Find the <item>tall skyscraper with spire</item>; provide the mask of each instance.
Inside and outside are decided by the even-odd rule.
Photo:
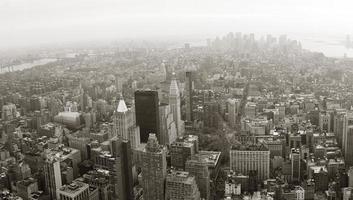
[[[181,119],[180,100],[180,94],[176,79],[174,71],[173,73],[170,87],[169,98],[169,104],[172,112],[176,127],[178,136],[182,136],[184,133],[184,123]]]
[[[136,148],[140,143],[139,127],[137,127],[135,123],[133,110],[128,108],[121,94],[117,105],[114,116],[114,132],[115,130],[114,136],[120,137],[121,138],[125,140],[129,140],[131,143],[132,148]]]

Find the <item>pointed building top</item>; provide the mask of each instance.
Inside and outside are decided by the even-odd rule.
[[[120,113],[124,112],[127,112],[128,110],[128,109],[123,98],[122,94],[120,94],[120,98],[117,109],[117,112],[122,112]]]

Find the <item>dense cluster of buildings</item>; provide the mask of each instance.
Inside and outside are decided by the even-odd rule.
[[[285,35],[278,38],[269,35],[256,41],[254,34],[244,35],[238,33],[208,41],[207,47],[191,47],[189,43],[180,49],[142,48],[114,51],[110,49],[85,51],[80,49],[80,54],[70,58],[60,59],[50,64],[0,76],[0,199],[8,200],[13,199],[38,200],[52,199],[61,200],[118,200],[211,199],[254,199],[279,200],[286,199],[307,200],[320,198],[333,200],[337,199],[352,200],[353,180],[353,120],[351,84],[352,71],[347,70],[338,77],[328,75],[333,67],[340,66],[342,71],[352,64],[349,60],[332,60],[321,55],[302,50],[299,42],[287,39]]]

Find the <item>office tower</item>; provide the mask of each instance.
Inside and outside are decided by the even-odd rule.
[[[319,126],[322,131],[324,131],[329,132],[331,129],[330,123],[331,121],[331,117],[329,113],[325,112],[324,113],[320,113],[319,118]]]
[[[165,179],[167,174],[166,167],[167,169],[166,152],[166,148],[158,144],[157,138],[155,134],[150,134],[145,148],[142,153],[141,157],[142,164],[141,168],[142,174],[142,184],[144,193],[143,195],[145,200],[164,200]]]
[[[58,199],[57,196],[56,191],[62,186],[61,171],[60,167],[60,163],[58,159],[54,157],[49,157],[45,162],[44,167],[45,183],[45,187],[50,197],[50,199],[54,199],[52,200]]]
[[[231,127],[234,128],[236,124],[238,112],[239,112],[240,101],[237,99],[228,99],[227,102],[228,119],[228,121]]]
[[[347,143],[347,137],[349,129],[350,128],[348,127],[353,125],[353,112],[347,112],[344,117],[343,131],[342,142],[342,150],[345,155]]]
[[[180,94],[179,90],[175,76],[175,73],[173,73],[173,76],[171,82],[169,96],[169,103],[171,110],[173,114],[173,118],[176,126],[178,136],[182,136],[184,133],[184,126],[182,119],[181,121],[180,98]]]
[[[134,199],[133,186],[132,163],[132,154],[131,145],[129,141],[127,140],[123,140],[114,138],[111,142],[112,148],[112,152],[113,156],[115,159],[115,169],[114,171],[115,175],[114,179],[117,187],[117,194],[119,199],[123,199],[130,200]]]
[[[170,105],[168,104],[161,103],[159,107],[160,126],[160,130],[161,138],[160,144],[165,145],[169,145],[176,140],[177,136],[177,130],[175,122],[173,118],[173,113],[171,112]]]
[[[353,125],[349,125],[345,134],[345,138],[344,142],[345,144],[345,148],[344,152],[345,162],[347,166],[353,166]]]
[[[345,113],[346,113],[344,109],[340,109],[335,111],[334,120],[334,131],[339,147],[342,147],[343,144],[342,143],[344,127],[344,123]]]
[[[198,144],[198,137],[193,135],[188,135],[188,136],[176,138],[178,139],[170,145],[171,165],[173,167],[177,169],[180,169],[184,170],[185,168],[185,164],[188,158],[194,155],[198,152],[198,149],[196,145]]]
[[[231,170],[239,172],[245,175],[249,175],[250,170],[251,171],[256,171],[257,173],[257,179],[261,181],[266,179],[269,178],[270,160],[270,153],[268,149],[267,149],[262,145],[247,145],[249,146],[242,147],[242,146],[234,148],[235,149],[230,150],[230,168]]]
[[[156,91],[144,90],[146,91],[136,91],[135,93],[135,97],[136,123],[140,128],[140,140],[142,143],[146,143],[148,139],[150,133],[154,133],[158,139],[158,141],[162,141],[160,140],[159,125],[159,107],[158,92]]]
[[[187,71],[186,74],[186,85],[185,83],[186,90],[185,88],[186,94],[185,93],[186,101],[186,120],[190,122],[194,121],[193,120],[193,98],[194,82],[193,78],[194,80],[193,74],[191,71]]]
[[[114,122],[116,134],[113,136],[117,136],[122,138],[125,140],[129,140],[129,128],[133,127],[134,125],[133,114],[131,110],[132,109],[128,109],[122,96],[121,94],[115,113],[114,114]]]
[[[88,184],[76,181],[77,182],[72,182],[71,184],[60,187],[57,192],[58,194],[58,200],[90,200],[90,189]]]
[[[69,147],[80,150],[82,160],[84,160],[88,159],[88,145],[90,142],[90,138],[88,137],[80,136],[71,134],[67,134],[68,142],[69,143]]]
[[[300,179],[300,172],[301,174],[300,165],[300,154],[299,149],[295,149],[297,150],[292,149],[290,156],[291,162],[291,168],[292,170],[291,175],[292,181],[299,181]]]
[[[166,180],[166,195],[165,199],[176,200],[199,200],[200,198],[200,193],[197,186],[196,182],[195,177],[191,175],[187,172],[181,171],[172,171],[167,175]]]
[[[210,174],[206,160],[202,159],[203,158],[197,155],[193,155],[189,160],[188,159],[185,165],[185,171],[189,172],[191,175],[195,176],[196,182],[198,186],[200,193],[201,198],[208,200],[210,197]]]

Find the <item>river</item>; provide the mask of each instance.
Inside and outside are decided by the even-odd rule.
[[[10,71],[8,70],[15,71],[22,71],[22,70],[31,68],[37,66],[43,65],[57,61],[57,59],[55,58],[45,58],[41,59],[35,60],[33,62],[23,63],[24,64],[15,65],[9,68],[7,67],[0,70],[0,74],[5,73]]]

